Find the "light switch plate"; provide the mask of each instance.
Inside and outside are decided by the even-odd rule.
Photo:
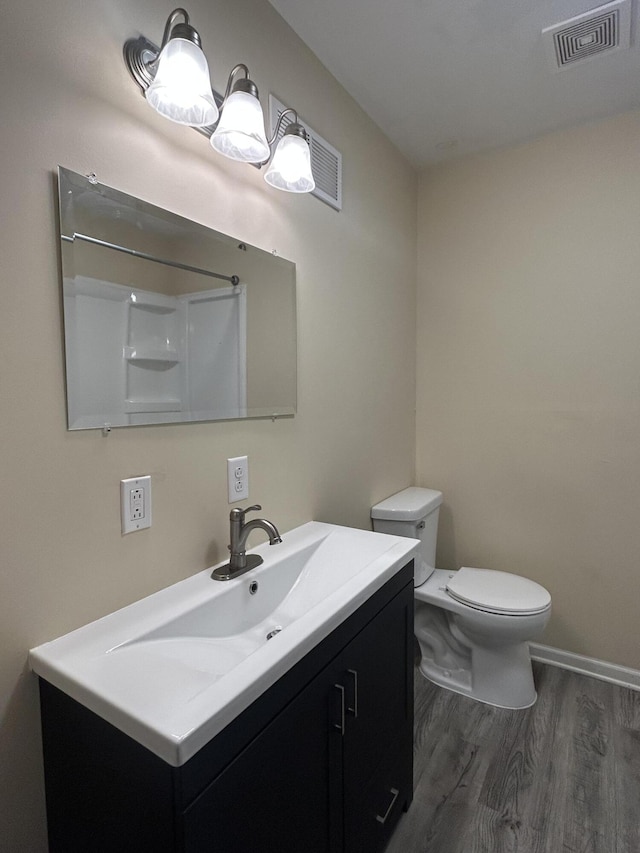
[[[228,497],[229,503],[248,499],[249,495],[248,478],[248,456],[228,458],[227,463],[228,485]]]
[[[151,527],[151,479],[150,475],[121,480],[121,512],[122,534],[128,533]]]

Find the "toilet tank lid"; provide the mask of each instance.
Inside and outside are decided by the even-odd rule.
[[[373,506],[371,510],[371,518],[398,521],[416,521],[425,517],[443,503],[443,493],[439,491],[420,487],[409,487],[389,497]]]

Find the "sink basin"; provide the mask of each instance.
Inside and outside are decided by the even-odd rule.
[[[419,541],[317,522],[310,522],[284,535],[282,544],[270,547],[266,543],[252,550],[264,558],[263,564],[232,581],[221,582],[210,579],[211,568],[29,652],[33,671],[134,738],[172,766],[181,766],[398,571],[418,551]]]

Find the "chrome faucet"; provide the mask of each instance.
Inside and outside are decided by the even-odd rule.
[[[281,543],[282,539],[275,525],[266,519],[253,519],[245,524],[244,520],[246,512],[259,511],[263,508],[259,505],[255,505],[245,509],[235,508],[230,511],[230,562],[214,570],[211,577],[217,580],[229,580],[239,576],[261,564],[264,560],[257,554],[246,555],[246,540],[253,529],[262,529],[268,534],[270,545]]]

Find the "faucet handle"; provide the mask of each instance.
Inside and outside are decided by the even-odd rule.
[[[262,509],[261,505],[252,505],[244,510],[245,513],[251,511],[261,511]]]
[[[231,517],[239,518],[242,523],[244,523],[244,518],[245,514],[251,511],[259,511],[262,509],[261,505],[254,505],[244,509],[240,508],[235,508],[231,510]]]

